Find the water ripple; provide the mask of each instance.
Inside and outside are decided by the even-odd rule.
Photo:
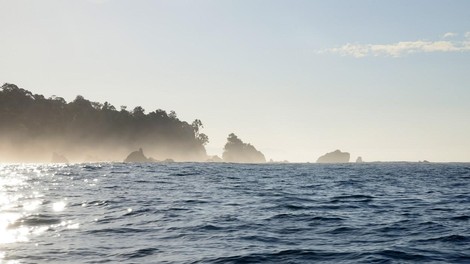
[[[275,164],[257,165],[201,163],[136,164],[112,163],[66,165],[16,164],[0,165],[0,262],[33,263],[55,262],[60,263],[314,263],[391,263],[416,262],[470,263],[470,164],[424,164],[402,163],[325,165],[321,164]]]

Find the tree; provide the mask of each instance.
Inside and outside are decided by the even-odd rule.
[[[104,105],[98,102],[91,102],[92,107],[97,110],[101,110],[103,106]]]
[[[198,119],[196,119],[192,122],[191,126],[194,132],[194,134],[195,136],[202,145],[206,145],[209,141],[209,139],[207,135],[203,133],[200,133],[201,128],[203,128],[204,127],[202,121]]]
[[[116,108],[114,106],[107,102],[105,102],[102,107],[102,110],[109,111],[116,111]]]
[[[175,111],[171,110],[168,116],[170,119],[176,120],[177,119],[177,115]]]
[[[196,135],[199,133],[200,128],[203,128],[203,125],[201,121],[202,120],[196,119],[192,122],[191,126],[192,126],[194,131]]]
[[[133,116],[138,117],[142,117],[146,114],[144,114],[145,110],[140,106],[138,106],[134,108],[132,114]]]
[[[197,139],[199,140],[200,144],[205,145],[208,143],[209,143],[209,139],[207,135],[203,133],[199,133],[201,134],[198,134]]]

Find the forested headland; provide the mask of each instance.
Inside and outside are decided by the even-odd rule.
[[[108,102],[101,103],[90,101],[81,96],[77,96],[73,101],[67,102],[61,97],[54,96],[47,98],[42,95],[34,94],[13,84],[4,84],[0,89],[0,161],[9,162],[49,162],[54,151],[63,155],[73,162],[120,161],[130,152],[143,147],[148,155],[158,160],[163,160],[169,158],[179,161],[205,161],[207,157],[205,146],[209,138],[201,132],[202,122],[197,119],[190,123],[180,120],[174,111],[167,112],[160,109],[147,113],[142,107],[138,106],[129,111],[124,107],[117,109]]]

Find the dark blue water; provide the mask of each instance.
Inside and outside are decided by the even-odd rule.
[[[187,163],[133,165],[117,163],[113,164],[43,165],[0,165],[0,263],[252,263],[405,263],[409,262],[438,263],[470,263],[470,164],[387,163],[331,165],[305,164],[254,165]]]

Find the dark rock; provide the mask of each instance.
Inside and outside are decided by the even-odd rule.
[[[317,163],[345,163],[349,162],[350,156],[351,155],[347,152],[341,152],[340,150],[336,150],[336,151],[328,153],[318,158]]]
[[[142,147],[141,149],[140,147],[138,151],[131,152],[124,161],[125,162],[141,162],[139,163],[146,162],[151,162],[152,160],[146,157],[143,153]]]
[[[232,133],[227,137],[227,142],[224,148],[224,151],[222,156],[224,161],[228,162],[243,163],[265,163],[266,161],[264,154],[259,151],[252,145],[248,143],[245,143],[234,134]]]

